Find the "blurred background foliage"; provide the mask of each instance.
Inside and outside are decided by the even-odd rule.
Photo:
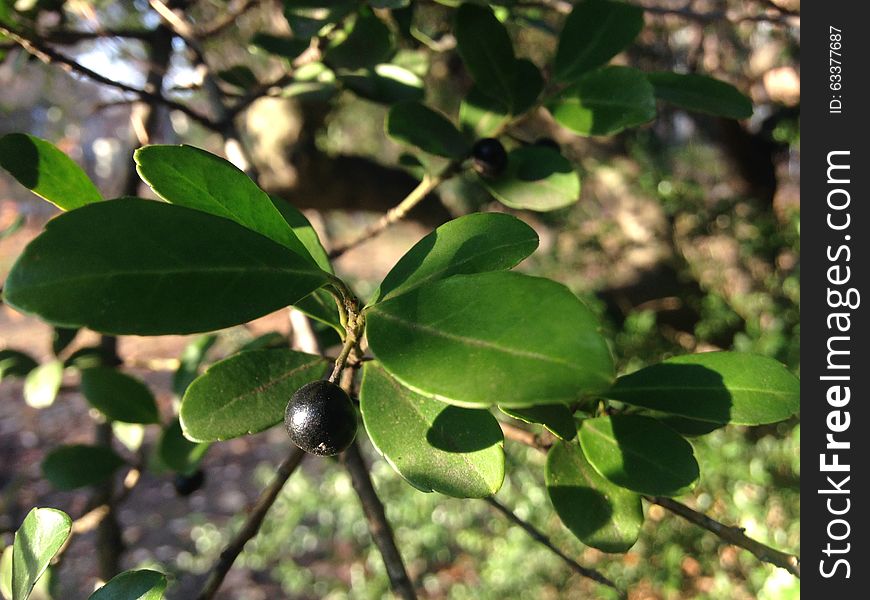
[[[753,119],[739,123],[664,108],[655,123],[608,138],[575,138],[538,113],[511,131],[517,142],[553,136],[583,175],[582,202],[550,214],[521,213],[542,237],[541,249],[520,268],[564,282],[599,311],[622,373],[674,354],[728,347],[773,356],[799,374],[800,268],[799,2],[790,0],[647,0],[646,26],[636,44],[618,60],[648,70],[698,71],[729,81],[754,99]],[[346,239],[399,199],[408,175],[397,166],[402,150],[383,135],[383,107],[344,93],[329,100],[268,98],[257,101],[240,123],[266,187],[304,208],[328,242]],[[461,501],[413,490],[368,448],[375,478],[411,573],[431,598],[609,598],[606,591],[572,575],[561,562],[479,501]],[[227,584],[226,598],[380,598],[389,584],[344,471],[328,461],[311,461],[292,479]],[[557,522],[542,484],[542,456],[508,444],[509,475],[499,499],[551,536],[559,547],[628,588],[633,599],[798,599],[800,582],[651,505],[641,541],[626,555],[609,556],[582,546]],[[207,487],[188,500],[174,498],[167,477],[147,476],[141,485],[151,493],[121,516],[128,526],[126,566],[158,565],[177,578],[170,597],[185,598],[196,589],[185,574],[206,572],[240,518],[231,516],[265,484],[285,442],[282,432],[219,445],[206,459]],[[140,144],[130,123],[136,108],[115,92],[35,61],[0,39],[0,134],[23,130],[54,141],[88,170],[109,197],[125,190],[132,149]],[[797,420],[759,428],[727,427],[693,441],[704,475],[689,504],[719,520],[745,527],[751,537],[800,554],[799,427]],[[38,464],[46,448],[76,438],[74,412],[86,410],[73,389],[66,389],[63,401],[37,415],[21,402],[20,383],[3,382],[0,427],[0,502],[6,530],[32,505],[81,506],[81,496],[53,492],[39,479]],[[366,296],[403,251],[436,223],[471,210],[500,209],[472,181],[459,178],[389,234],[341,258],[336,268]],[[428,102],[453,115],[470,83],[450,43],[448,8],[436,2],[414,2],[413,25],[419,44],[401,50],[401,64],[425,77]],[[247,42],[255,31],[283,32],[279,2],[256,2],[204,48],[215,70],[247,63],[262,81],[281,73],[280,62],[253,51]],[[97,31],[101,28],[154,27],[159,21],[143,0],[54,3],[39,15],[41,27]],[[53,212],[0,173],[0,231],[25,218],[25,225],[0,239],[1,275]],[[138,41],[98,38],[63,47],[83,64],[116,79],[142,86],[149,58]],[[531,10],[512,30],[519,54],[542,64],[553,53],[558,13]],[[26,347],[45,359],[51,341],[45,328],[2,308],[2,345]],[[164,114],[151,142],[185,141],[222,153],[222,141],[179,113]],[[206,106],[194,66],[179,52],[169,67],[165,88],[184,102]],[[89,575],[87,540],[54,579],[60,589],[82,591]],[[141,339],[121,342],[124,358],[162,357],[182,347],[184,339],[149,343]],[[239,3],[206,0],[188,9],[196,23],[208,23]],[[148,376],[164,403],[171,402],[166,376]],[[272,319],[267,326],[286,330],[284,320]]]

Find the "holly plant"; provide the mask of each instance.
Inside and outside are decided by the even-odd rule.
[[[50,404],[64,368],[78,370],[84,397],[109,423],[162,428],[157,450],[161,468],[175,473],[178,493],[189,494],[202,484],[201,461],[210,444],[253,434],[283,423],[294,446],[316,456],[338,455],[353,474],[364,435],[403,480],[420,491],[494,502],[505,477],[505,439],[546,452],[545,483],[554,511],[580,542],[607,553],[626,553],[635,543],[645,520],[643,502],[658,504],[795,573],[796,561],[672,500],[692,492],[702,474],[690,439],[727,425],[764,425],[788,419],[799,412],[799,382],[783,365],[767,357],[727,351],[675,356],[630,373],[619,374],[595,313],[563,284],[516,269],[539,246],[536,232],[520,218],[523,210],[552,211],[579,201],[581,181],[576,169],[551,138],[520,140],[513,129],[532,114],[546,112],[568,135],[603,136],[646,123],[656,117],[657,100],[727,118],[746,118],[752,111],[748,98],[727,84],[698,74],[650,73],[608,62],[633,42],[643,25],[643,10],[631,4],[596,0],[576,4],[562,23],[555,54],[544,68],[516,55],[508,27],[518,13],[470,2],[454,8],[451,32],[472,84],[455,112],[444,112],[424,101],[423,80],[392,60],[405,28],[395,26],[408,2],[286,2],[285,13],[294,37],[258,35],[253,43],[289,61],[316,46],[320,60],[287,69],[287,94],[346,92],[389,105],[384,131],[411,153],[402,162],[420,183],[383,221],[348,245],[328,252],[302,211],[262,190],[249,175],[225,159],[190,145],[145,145],[134,152],[135,169],[160,201],[131,197],[107,199],[74,162],[49,142],[25,133],[0,138],[0,164],[21,183],[63,211],[24,249],[2,288],[5,303],[56,327],[58,355],[81,327],[109,336],[200,334],[182,355],[173,386],[179,398],[177,418],[164,423],[149,389],[94,348],[41,366],[11,349],[0,355],[2,375],[27,375],[32,404]],[[434,229],[403,255],[370,297],[362,297],[334,271],[332,260],[401,217],[441,184],[455,178],[467,178],[504,206],[503,211],[466,214]],[[199,371],[218,330],[238,325],[289,306],[335,332],[341,343],[312,352],[292,350],[280,336],[241,349]],[[5,595],[24,600],[71,533],[71,519],[55,509],[37,508],[25,519],[5,560],[12,575]],[[103,444],[56,447],[41,465],[46,478],[60,490],[103,484],[121,469],[146,469]],[[91,598],[161,598],[167,579],[156,571],[140,570],[120,573]],[[397,594],[415,595],[392,543],[373,531]],[[296,449],[279,469],[277,490],[303,458]],[[224,81],[249,87],[242,68],[220,74]],[[240,547],[208,588],[201,597],[212,597]],[[373,490],[367,476],[353,477],[362,499]],[[611,588],[613,582],[569,559],[584,574]]]

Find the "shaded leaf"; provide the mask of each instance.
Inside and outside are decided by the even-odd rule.
[[[221,70],[216,73],[217,77],[229,85],[245,90],[250,90],[259,84],[257,77],[253,71],[248,67],[244,65],[236,65],[227,69]]]
[[[642,71],[628,67],[610,66],[585,74],[574,84],[563,91],[548,107],[557,122],[568,129],[581,135],[610,135],[629,127],[644,123],[656,117],[656,109],[653,88]]]
[[[310,41],[307,39],[279,36],[261,32],[257,32],[251,39],[252,45],[274,55],[291,61],[303,53],[310,45]]]
[[[746,119],[752,116],[753,110],[751,100],[730,84],[710,77],[696,74],[682,74],[670,72],[646,73],[654,89],[655,97],[684,109],[732,119]]]
[[[692,419],[717,423],[756,425],[778,422],[794,415],[800,410],[800,382],[784,365],[771,358],[753,354],[734,352],[711,352],[675,357],[619,378],[605,396],[625,403]]]
[[[472,4],[462,4],[455,13],[454,32],[457,42],[457,50],[472,78],[482,93],[493,98],[505,99],[512,107],[516,73],[516,61],[512,44],[506,29],[489,8]]]
[[[333,268],[330,262],[328,255],[321,242],[318,235],[308,219],[300,210],[287,201],[275,196],[269,196],[272,202],[304,247],[308,254],[321,269],[328,273],[333,273]]]
[[[449,158],[458,159],[464,158],[468,154],[470,146],[468,141],[452,122],[441,114],[417,102],[405,102],[393,106],[388,113],[386,124],[387,133],[397,141],[415,146],[429,153]]]
[[[533,210],[543,212],[563,208],[577,202],[580,197],[580,180],[571,163],[556,150],[541,146],[526,146],[512,150],[508,155],[508,166],[502,174],[494,178],[481,176],[479,180],[496,199],[503,204],[512,208]]]
[[[25,402],[33,408],[41,409],[52,405],[62,384],[63,372],[64,367],[61,361],[54,360],[43,364],[31,370],[26,377],[23,392]]]
[[[27,600],[37,582],[49,566],[50,562],[70,535],[72,521],[69,516],[62,511],[50,508],[34,508],[28,514],[15,534],[12,555],[12,567],[11,590],[13,600]]]
[[[533,229],[520,220],[509,215],[496,213],[476,213],[452,220],[437,228],[422,239],[404,255],[387,275],[374,295],[371,304],[397,296],[424,284],[447,278],[454,275],[511,269],[535,250],[538,244],[538,236]]]
[[[334,298],[330,293],[323,289],[319,289],[294,304],[294,308],[311,318],[335,329],[340,335],[344,335],[344,328],[341,324],[341,320],[336,302]]]
[[[556,442],[548,453],[545,473],[546,485],[552,504],[564,525],[585,544],[606,552],[618,553],[625,552],[636,543],[644,520],[642,505],[640,496],[605,479],[589,464],[579,444]]]
[[[513,108],[508,98],[494,98],[483,93],[477,87],[473,87],[461,104],[459,117],[464,131],[471,133],[477,138],[492,137],[496,134],[509,122],[512,115],[522,114],[535,105],[542,90],[544,83],[541,73],[533,63],[526,59],[518,59],[515,64],[516,74],[512,95]]]
[[[181,397],[189,385],[199,374],[199,370],[203,363],[209,350],[213,347],[217,340],[216,334],[207,334],[199,336],[187,344],[183,350],[179,360],[179,365],[173,375],[172,386],[173,391],[177,397]]]
[[[44,232],[29,244],[10,272],[4,291],[7,302],[25,313],[35,313],[50,323],[65,326],[85,326],[104,333],[149,335],[195,333],[241,324],[295,302],[325,283],[327,275],[309,260],[231,221],[187,208],[139,199],[122,199],[94,204],[62,215],[48,223]]]
[[[0,137],[0,165],[5,169],[20,183],[34,193],[55,205],[62,210],[69,210],[102,200],[102,196],[88,176],[75,162],[49,142],[28,134],[12,133]]]
[[[162,432],[157,448],[158,456],[164,465],[177,472],[189,475],[197,470],[211,444],[193,442],[184,437],[179,420],[175,418]]]
[[[503,435],[497,421],[488,411],[459,408],[416,394],[396,381],[376,363],[368,361],[365,365],[360,397],[361,408],[364,424],[373,444],[397,472],[416,488],[426,492],[436,491],[458,498],[482,498],[494,494],[501,487],[504,475]]]
[[[227,439],[262,431],[282,421],[286,405],[293,393],[305,384],[321,378],[329,362],[322,357],[289,350],[256,350],[242,353],[215,363],[189,386],[182,401],[179,417],[185,437],[194,441],[213,441]]]
[[[347,73],[339,73],[339,78],[345,86],[359,96],[372,101],[387,104],[395,104],[401,102],[422,100],[424,96],[423,81],[417,75],[410,71],[394,64],[379,64],[370,70]]]
[[[8,377],[26,377],[31,371],[39,366],[35,359],[25,353],[15,350],[6,348],[0,351],[0,381]]]
[[[159,415],[155,400],[147,386],[140,380],[110,367],[100,367],[87,368],[81,372],[81,392],[92,406],[104,414],[108,419],[131,423],[149,424],[159,422]]]
[[[566,20],[561,34],[555,59],[554,74],[557,80],[565,82],[574,80],[586,72],[603,65],[629,45],[637,37],[643,26],[643,8],[625,3],[600,0],[587,0],[576,5]]]
[[[366,68],[387,61],[393,52],[393,44],[392,35],[388,27],[368,9],[363,9],[351,26],[333,35],[330,44],[326,50],[323,61],[334,69],[344,69],[353,70]]]
[[[585,456],[598,473],[617,485],[642,494],[665,496],[676,496],[687,492],[693,488],[699,477],[699,468],[694,456],[692,446],[675,431],[653,418],[635,415],[614,415],[584,420],[579,430],[579,439]]]
[[[526,408],[517,408],[499,407],[501,411],[510,416],[527,423],[542,424],[552,433],[562,440],[570,440],[576,437],[577,428],[571,408],[563,404],[551,404],[549,405],[542,405]]]
[[[310,38],[318,34],[327,26],[337,23],[358,8],[359,3],[354,0],[286,0],[284,4],[284,14],[295,37],[304,38]]]
[[[114,577],[90,596],[88,600],[162,600],[167,584],[166,577],[161,572],[144,569],[142,570],[131,570],[120,573]]]
[[[593,313],[565,287],[552,281],[511,272],[494,272],[472,275],[458,275],[419,287],[366,309],[367,333],[371,350],[390,374],[415,392],[449,403],[471,407],[499,405],[517,407],[574,402],[587,393],[594,393],[607,386],[614,376],[612,360]]]
[[[44,477],[56,488],[60,490],[70,490],[100,483],[112,476],[114,472],[125,464],[124,460],[110,448],[103,446],[75,445],[66,445],[57,447],[48,453],[41,466]]]

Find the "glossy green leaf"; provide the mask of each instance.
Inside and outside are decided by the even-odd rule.
[[[262,32],[257,32],[251,39],[251,44],[257,48],[261,49],[270,54],[292,61],[310,47],[310,41],[306,39],[273,35]]]
[[[512,95],[515,89],[516,71],[516,61],[512,44],[506,29],[489,8],[472,4],[464,4],[457,9],[455,16],[454,34],[457,41],[457,50],[472,78],[481,92],[494,98],[504,99],[512,105]]]
[[[102,196],[88,176],[75,162],[49,142],[28,134],[13,133],[0,137],[0,167],[4,168],[20,183],[34,193],[55,205],[62,210],[69,210],[102,200]]]
[[[460,106],[460,122],[464,130],[478,138],[495,136],[510,120],[512,115],[522,114],[535,105],[543,88],[544,82],[539,69],[528,59],[518,59],[515,64],[516,76],[512,94],[513,108],[509,99],[499,99],[488,96],[474,86]]]
[[[142,570],[132,570],[123,572],[114,577],[90,596],[88,600],[162,600],[167,584],[167,579],[161,572],[144,569]]]
[[[598,473],[617,485],[638,493],[661,496],[676,496],[689,492],[699,479],[699,467],[690,444],[675,431],[653,418],[635,415],[614,415],[584,420],[579,430],[579,439],[585,456]]]
[[[552,433],[563,440],[570,440],[576,437],[577,428],[571,408],[563,404],[547,404],[525,408],[517,408],[499,407],[501,411],[510,416],[527,423],[541,424]]]
[[[150,145],[135,150],[134,157],[139,175],[158,196],[170,203],[232,220],[296,252],[301,256],[309,258],[303,246],[266,193],[261,190],[246,174],[227,160],[198,148],[186,145]]]
[[[538,237],[535,231],[522,221],[510,215],[495,213],[475,213],[452,220],[436,229],[423,238],[406,253],[386,276],[370,304],[403,294],[419,286],[455,275],[511,269],[535,250],[538,244]]]
[[[29,244],[12,269],[4,290],[7,302],[25,313],[35,313],[53,325],[84,326],[103,333],[148,335],[197,333],[240,324],[296,302],[325,283],[327,275],[309,260],[229,220],[174,205],[137,199],[122,199],[89,205],[49,221],[44,232]]]
[[[566,20],[561,34],[555,59],[554,74],[557,79],[564,82],[575,80],[584,73],[603,65],[633,42],[643,27],[643,8],[626,3],[601,0],[587,0],[576,5]]]
[[[531,145],[514,149],[508,155],[508,166],[502,174],[494,178],[481,176],[479,180],[496,199],[503,204],[512,208],[544,212],[566,207],[577,202],[580,197],[581,180],[570,162],[557,151],[548,147]]]
[[[205,360],[207,354],[217,341],[217,336],[214,334],[205,334],[197,337],[186,345],[181,354],[179,361],[179,365],[173,375],[172,386],[173,391],[177,397],[181,398],[189,385],[199,374],[199,370]]]
[[[13,546],[11,545],[5,547],[0,555],[0,596],[5,600],[11,600],[12,596],[12,558]]]
[[[384,22],[367,9],[363,9],[351,26],[333,35],[329,46],[326,50],[323,61],[333,69],[346,69],[351,70],[367,68],[386,61],[390,58],[394,50],[392,34]]]
[[[53,449],[44,459],[41,466],[44,477],[56,488],[60,490],[70,490],[100,483],[112,476],[114,472],[125,464],[124,460],[110,448],[103,446],[75,445],[65,445]]]
[[[214,364],[188,387],[180,408],[180,420],[185,437],[194,441],[212,441],[228,439],[262,431],[282,421],[286,405],[293,393],[305,384],[321,378],[329,362],[322,357],[289,350],[259,350],[241,353]]]
[[[31,371],[39,366],[35,359],[25,353],[11,349],[4,349],[0,351],[0,381],[8,377],[26,377]]]
[[[333,274],[333,268],[330,262],[328,255],[321,242],[318,235],[308,219],[302,212],[286,200],[274,196],[270,196],[271,201],[304,247],[308,254],[323,271]]]
[[[511,272],[493,272],[473,275],[458,275],[419,287],[366,309],[368,338],[371,350],[393,376],[418,393],[453,404],[470,407],[491,406],[525,407],[546,404],[575,402],[585,394],[599,392],[613,379],[613,363],[593,313],[569,290],[556,282]]]
[[[568,129],[581,135],[610,135],[629,127],[638,125],[656,118],[656,108],[653,88],[642,71],[628,67],[612,66],[587,73],[574,84],[563,91],[548,107],[556,121]]]
[[[411,71],[394,64],[380,64],[369,70],[350,73],[339,73],[339,78],[345,87],[349,89],[359,96],[372,101],[387,104],[393,104],[410,101],[420,101],[424,98],[423,80]]]
[[[27,600],[36,583],[47,569],[52,559],[70,535],[72,521],[69,516],[62,511],[50,508],[34,508],[28,513],[19,529],[16,531],[13,545],[11,591],[13,600]]]
[[[654,89],[655,97],[684,109],[734,119],[745,119],[751,117],[753,112],[751,100],[730,84],[710,77],[696,74],[682,74],[671,72],[657,72],[646,74]]]
[[[469,142],[450,120],[441,114],[417,102],[405,102],[393,106],[388,113],[386,124],[387,133],[399,142],[415,146],[429,153],[449,158],[460,159],[466,156],[470,149]]]
[[[157,446],[157,452],[162,463],[174,471],[185,474],[191,474],[197,470],[211,444],[207,442],[203,443],[193,442],[184,437],[179,420],[175,419],[163,430]]]
[[[558,442],[548,451],[545,475],[546,485],[552,504],[565,526],[585,544],[606,552],[618,553],[625,552],[636,543],[644,520],[642,505],[640,496],[616,485],[603,477],[589,464],[579,444]]]
[[[778,361],[764,356],[735,352],[712,352],[675,357],[619,378],[611,390],[606,391],[606,396],[626,403],[692,419],[720,423],[755,425],[778,422],[794,415],[800,410],[800,381]]]
[[[25,402],[33,408],[40,409],[52,405],[61,386],[64,366],[61,361],[54,360],[43,364],[31,370],[26,377],[23,392]]]
[[[154,397],[146,385],[140,380],[110,367],[94,367],[81,371],[81,391],[87,401],[109,419],[130,423],[140,423],[145,424],[159,422],[159,415]]]
[[[344,328],[341,323],[341,319],[335,299],[330,293],[323,289],[319,289],[294,304],[295,308],[307,316],[315,320],[325,324],[333,328],[342,336],[344,332]]]
[[[458,498],[482,498],[494,494],[501,487],[504,476],[503,434],[497,421],[488,411],[455,407],[417,394],[400,384],[376,363],[368,361],[365,365],[360,397],[361,408],[364,424],[373,444],[397,472],[416,488],[426,492],[436,491]]]

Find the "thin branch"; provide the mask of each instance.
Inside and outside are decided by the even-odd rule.
[[[670,498],[660,497],[644,496],[645,499],[652,503],[660,506],[694,524],[711,532],[724,541],[747,550],[760,560],[784,569],[800,579],[800,560],[797,556],[780,551],[746,536],[742,528],[726,525],[707,516],[685,505]]]
[[[101,29],[94,31],[83,31],[59,29],[55,29],[45,33],[41,38],[44,42],[61,45],[73,45],[83,41],[111,38],[132,39],[143,41],[149,41],[154,34],[154,30],[146,29]]]
[[[418,204],[432,192],[442,183],[451,177],[459,168],[459,162],[453,161],[440,173],[433,176],[425,175],[417,187],[413,190],[399,203],[388,211],[377,221],[349,242],[338,245],[329,253],[330,259],[338,258],[348,251],[365,242],[379,235],[389,227],[402,219]]]
[[[393,591],[404,600],[416,600],[416,593],[405,568],[403,560],[397,547],[391,527],[386,517],[384,508],[373,486],[367,465],[360,453],[358,445],[355,441],[341,457],[351,477],[353,486],[359,498],[368,523],[369,530],[383,558]]]
[[[622,598],[626,597],[624,592],[617,587],[612,581],[597,571],[583,566],[556,547],[548,537],[532,525],[519,517],[512,511],[491,496],[483,499],[513,523],[520,527],[533,539],[543,545],[562,560],[575,572],[584,577],[616,590]]]
[[[135,94],[143,100],[164,105],[170,108],[181,112],[210,130],[216,130],[216,124],[209,118],[185,105],[165,97],[158,93],[140,89],[106,77],[80,64],[73,59],[50,48],[39,41],[27,37],[0,24],[0,32],[8,37],[30,54],[47,64],[55,64],[67,72],[75,72],[103,85]]]
[[[197,597],[197,600],[209,600],[213,598],[222,584],[228,572],[248,541],[256,536],[266,515],[276,500],[284,485],[302,461],[306,453],[300,449],[294,446],[288,455],[278,468],[272,481],[262,492],[250,512],[243,526],[222,552],[207,581]]]
[[[683,504],[669,498],[644,496],[649,502],[656,504],[713,533],[725,542],[748,550],[760,560],[785,569],[795,576],[800,577],[800,561],[799,557],[772,548],[745,535],[744,531],[740,528],[725,525]],[[540,451],[546,453],[551,445],[542,442],[537,436],[530,436],[528,432],[507,423],[500,422],[501,427],[505,438],[535,448]]]

